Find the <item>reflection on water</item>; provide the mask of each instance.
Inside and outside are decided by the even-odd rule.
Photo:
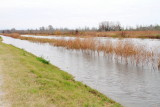
[[[67,39],[65,40],[71,39],[75,39],[75,37],[71,37],[59,36],[41,36],[29,35],[22,35],[20,36],[27,37],[32,37],[39,38],[52,39]]]
[[[17,47],[25,49],[27,51],[32,53],[37,56],[43,56],[45,59],[50,60],[51,63],[66,71],[74,76],[76,80],[81,81],[84,83],[110,97],[116,101],[121,103],[123,105],[129,107],[156,107],[160,106],[160,72],[158,71],[152,71],[149,69],[144,69],[141,67],[136,67],[128,65],[119,64],[111,60],[106,56],[101,55],[99,56],[95,55],[91,55],[87,53],[79,51],[71,50],[67,50],[63,48],[55,47],[45,44],[32,43],[24,40],[20,40],[7,37],[3,37],[4,43],[11,44]]]

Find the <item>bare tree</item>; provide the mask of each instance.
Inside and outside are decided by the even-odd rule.
[[[54,29],[52,25],[49,25],[48,28],[49,31],[53,31]]]
[[[102,31],[118,31],[122,30],[121,24],[119,22],[105,21],[103,23],[102,21],[99,25],[99,30]]]

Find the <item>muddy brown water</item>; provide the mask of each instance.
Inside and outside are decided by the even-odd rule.
[[[59,47],[55,47],[48,44],[33,43],[25,40],[20,40],[2,36],[3,38],[3,42],[7,44],[10,44],[17,47],[25,50],[37,56],[42,57],[43,57],[48,60],[54,65],[58,66],[61,69],[73,75],[77,81],[80,81],[97,90],[107,96],[127,107],[159,107],[160,105],[160,71],[147,68],[138,67],[130,65],[126,65],[114,62],[115,61],[110,60],[107,56],[91,54],[84,52],[73,50],[69,50]],[[135,41],[141,41],[152,47],[158,46],[160,42],[159,40],[152,40],[148,39],[144,40],[139,39],[135,39]],[[159,50],[157,47],[157,51]],[[102,38],[105,39],[107,38]]]

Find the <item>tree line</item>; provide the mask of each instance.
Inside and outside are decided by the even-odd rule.
[[[156,24],[158,25],[151,25],[145,26],[141,25],[134,27],[125,27],[125,28],[119,23],[121,22],[105,21],[104,21],[98,24],[100,25],[97,28],[95,27],[90,28],[88,27],[74,29],[62,28],[55,28],[51,25],[50,25],[46,27],[43,26],[37,29],[33,29],[21,30],[17,30],[14,28],[6,30],[0,30],[0,33],[14,33],[29,34],[58,34],[56,35],[61,34],[61,32],[65,33],[76,34],[80,32],[87,31],[93,31],[97,32],[97,31],[101,32],[110,31],[138,31],[153,30],[160,30],[160,25]]]

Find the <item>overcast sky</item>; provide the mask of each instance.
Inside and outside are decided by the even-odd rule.
[[[63,27],[74,28],[87,26],[91,27],[93,26],[97,27],[100,21],[117,21],[121,22],[121,24],[126,26],[131,25],[131,26],[140,25],[156,24],[160,24],[160,0],[0,0],[0,29],[13,28],[19,29],[36,28],[43,26],[53,25],[55,27]]]

